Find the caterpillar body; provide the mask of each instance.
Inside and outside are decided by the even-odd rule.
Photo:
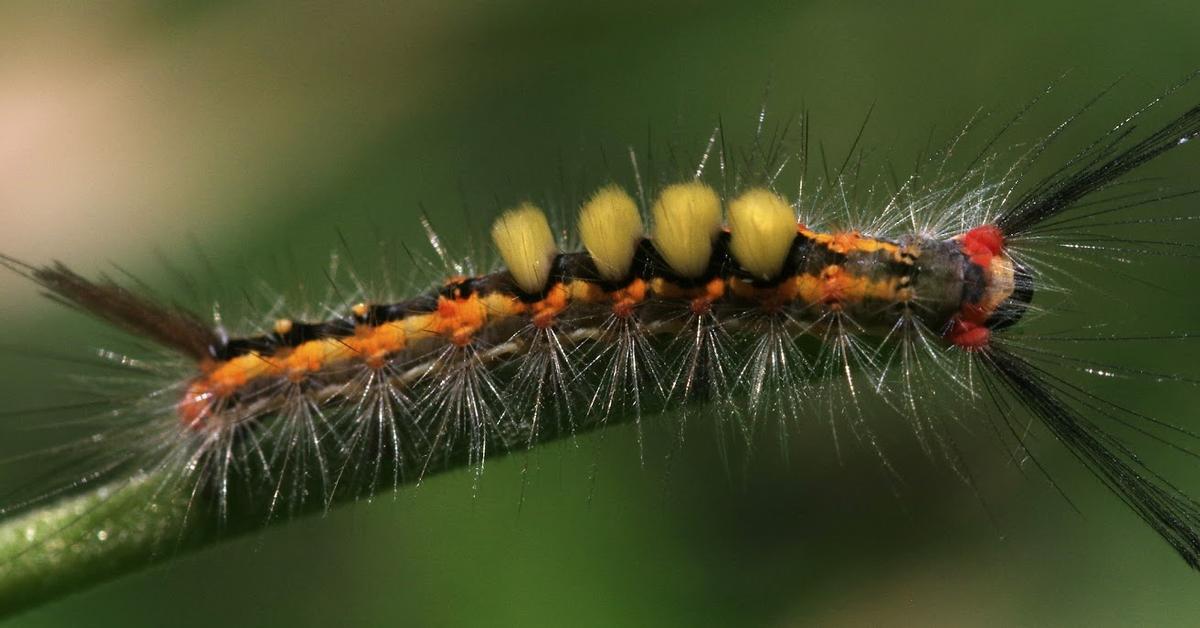
[[[615,237],[630,234],[627,257],[615,261],[618,273],[599,271],[610,262],[599,253],[558,253],[543,214],[529,208],[503,216],[496,226],[501,257],[524,266],[481,276],[454,278],[429,294],[395,304],[354,304],[345,315],[314,324],[280,319],[270,334],[245,338],[211,339],[197,357],[203,374],[191,382],[178,407],[182,422],[194,429],[278,413],[288,401],[278,391],[279,386],[304,386],[319,404],[334,396],[361,394],[351,383],[365,369],[392,373],[391,383],[408,388],[449,367],[447,355],[463,349],[485,363],[528,352],[541,334],[553,334],[565,349],[589,341],[605,342],[613,326],[636,325],[647,335],[677,335],[704,326],[733,333],[758,321],[722,318],[725,312],[762,314],[798,334],[813,333],[841,316],[882,337],[892,330],[913,327],[940,331],[949,344],[974,351],[986,346],[991,330],[1013,323],[1028,303],[1033,289],[1002,250],[1002,236],[994,226],[979,227],[951,241],[915,236],[893,242],[852,232],[818,233],[796,224],[786,200],[764,190],[752,190],[732,202],[752,223],[740,231],[720,231],[718,197],[705,185],[668,186],[663,198],[696,192],[712,205],[663,202],[660,209],[704,239],[693,253],[702,256],[690,277],[679,272],[651,240],[643,238],[624,221],[638,220],[633,200],[615,187],[602,190],[585,209],[585,217],[619,233],[601,232],[588,251],[601,251]],[[786,243],[772,254],[756,251],[740,256],[732,251],[773,238]],[[41,273],[46,282],[79,281],[60,270]],[[776,222],[760,214],[774,207],[784,210]],[[707,226],[692,213],[707,210],[714,219]]]
[[[1116,252],[1129,242],[1111,235],[1099,245],[1079,245],[1079,234],[1187,219],[1142,216],[1145,208],[1172,195],[1159,190],[1115,188],[1136,168],[1200,135],[1200,105],[1145,133],[1135,124],[1158,100],[1120,122],[1044,180],[1028,183],[1023,167],[1040,156],[1057,131],[1000,174],[986,152],[957,175],[913,176],[872,199],[879,207],[850,207],[842,171],[821,191],[784,192],[778,176],[792,155],[762,140],[762,124],[744,171],[715,134],[692,174],[657,186],[604,184],[578,207],[577,247],[537,206],[526,202],[500,214],[490,232],[503,265],[483,274],[461,271],[409,299],[372,301],[361,287],[321,319],[278,318],[260,333],[236,335],[185,310],[158,302],[109,280],[92,281],[59,264],[36,266],[4,256],[3,264],[28,277],[54,298],[160,346],[170,365],[141,399],[121,410],[90,449],[102,462],[78,486],[134,472],[153,473],[164,486],[229,513],[239,487],[268,499],[264,511],[311,509],[418,478],[432,469],[463,462],[480,469],[488,456],[619,420],[635,420],[657,408],[710,408],[721,425],[749,440],[763,422],[777,421],[783,431],[813,420],[824,403],[835,434],[843,418],[857,437],[875,445],[860,399],[872,394],[910,423],[923,448],[940,451],[957,471],[964,467],[947,426],[976,420],[991,426],[1000,441],[1024,451],[1025,420],[1032,417],[1192,565],[1200,569],[1200,505],[1155,472],[1105,422],[1160,438],[1193,437],[1187,429],[1123,409],[1046,370],[1038,346],[1016,334],[1039,294],[1059,290],[1048,256]],[[967,409],[949,418],[926,411],[920,401],[935,380]],[[120,364],[145,371],[145,360],[112,353]],[[1130,241],[1145,249],[1170,248],[1170,243]],[[445,256],[439,239],[430,232],[435,251]],[[717,167],[707,167],[718,140]]]

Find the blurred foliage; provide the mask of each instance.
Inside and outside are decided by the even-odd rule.
[[[865,142],[894,163],[910,164],[932,138],[950,137],[980,108],[1004,119],[1070,70],[1047,104],[1007,137],[1031,143],[1112,80],[1128,75],[1077,129],[1082,142],[1192,70],[1200,56],[1194,3],[938,2],[552,3],[416,3],[146,2],[117,3],[110,12],[21,2],[0,10],[8,31],[49,27],[73,12],[125,59],[151,56],[142,96],[175,79],[197,88],[200,105],[178,112],[179,128],[237,129],[175,146],[179,179],[241,189],[174,206],[148,208],[169,218],[167,229],[139,229],[115,212],[108,223],[126,245],[101,254],[155,283],[170,283],[154,251],[233,293],[257,290],[240,276],[247,263],[270,282],[322,281],[320,271],[343,231],[352,244],[385,236],[416,249],[424,240],[416,219],[423,208],[462,250],[499,203],[523,195],[553,195],[598,170],[623,168],[626,145],[678,141],[700,147],[718,119],[744,139],[764,98],[773,113],[811,112],[815,142],[832,155],[843,155],[872,106]],[[850,444],[837,456],[822,420],[792,437],[788,462],[767,442],[751,461],[722,462],[708,430],[694,429],[684,450],[667,464],[668,438],[652,429],[644,466],[632,428],[619,428],[489,464],[477,496],[467,473],[432,478],[419,487],[263,532],[75,596],[10,621],[13,626],[636,625],[1193,625],[1200,608],[1193,574],[1147,528],[1069,463],[1048,453],[1055,476],[1079,503],[1081,517],[1031,469],[1018,470],[993,451],[980,466],[980,495],[973,495],[940,462],[925,460],[902,426],[880,428],[902,478],[886,475],[868,447]],[[58,351],[104,343],[77,317],[29,302],[27,286],[6,292],[6,341],[53,338]],[[1194,329],[1196,297],[1128,288],[1140,329]],[[1196,390],[1115,383],[1124,404],[1195,425]],[[47,402],[46,367],[8,352],[0,366],[11,408]],[[1184,372],[1184,356],[1162,357],[1148,347],[1100,348],[1098,357]],[[1154,175],[1191,185],[1198,170],[1194,152],[1157,166]],[[1073,305],[1075,313],[1112,306],[1109,295],[1084,291]],[[4,436],[6,454],[29,446],[43,434]],[[193,236],[216,270],[210,276],[187,250]],[[1146,272],[1172,272],[1173,266],[1152,263]],[[61,255],[51,239],[41,254]],[[1178,464],[1195,481],[1194,465]]]

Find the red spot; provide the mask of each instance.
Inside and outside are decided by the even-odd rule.
[[[534,326],[539,329],[547,329],[553,327],[556,321],[556,313],[547,309],[534,315],[532,321]]]
[[[980,304],[964,303],[959,312],[952,321],[950,328],[945,334],[945,338],[954,345],[969,351],[978,351],[987,347],[990,341],[990,330],[986,324],[988,313]],[[983,225],[967,231],[959,240],[960,249],[968,258],[971,263],[983,268],[988,274],[993,258],[1003,253],[1005,242],[1003,232],[995,225]]]
[[[622,318],[631,317],[637,305],[645,299],[647,288],[646,283],[641,279],[634,279],[629,285],[612,293],[611,297],[613,301],[612,311],[615,316]]]
[[[196,430],[202,429],[212,412],[215,399],[215,395],[205,382],[195,382],[189,387],[181,401],[177,404],[176,409],[181,421],[185,427]]]
[[[692,313],[698,315],[702,315],[710,313],[713,303],[724,296],[725,290],[725,285],[724,280],[718,277],[711,280],[704,286],[704,295],[692,299],[690,306]]]
[[[945,338],[954,345],[969,351],[977,351],[987,347],[990,340],[990,330],[986,325],[987,313],[978,304],[964,304],[959,313],[954,318],[949,331],[945,334]]]
[[[956,319],[946,337],[952,344],[969,351],[978,351],[987,347],[990,340],[990,329],[982,324]]]
[[[1004,246],[1004,236],[1000,229],[993,225],[984,225],[972,229],[962,236],[960,243],[960,247],[964,254],[968,256],[971,262],[985,268],[989,266],[992,258],[1002,253]]]

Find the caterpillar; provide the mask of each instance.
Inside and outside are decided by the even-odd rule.
[[[772,422],[782,434],[825,420],[837,443],[843,430],[876,449],[887,466],[863,406],[870,396],[909,423],[922,449],[939,453],[962,478],[971,477],[949,428],[973,421],[1025,457],[1028,419],[1035,421],[1193,567],[1200,568],[1200,504],[1147,465],[1112,425],[1166,442],[1197,437],[1185,427],[1144,415],[1078,386],[1046,366],[1050,353],[1018,333],[1027,317],[1055,314],[1036,305],[1041,295],[1059,291],[1055,256],[1112,264],[1112,254],[1176,254],[1178,242],[1094,235],[1097,230],[1181,224],[1190,216],[1147,215],[1148,208],[1191,192],[1169,192],[1129,180],[1136,169],[1200,135],[1200,105],[1146,131],[1141,123],[1166,97],[1138,109],[1041,180],[1028,180],[1030,168],[1083,108],[1007,167],[998,163],[993,137],[977,157],[956,173],[945,168],[954,142],[884,193],[872,185],[865,205],[850,189],[862,174],[849,158],[814,189],[806,174],[789,190],[781,174],[790,166],[807,172],[807,143],[793,150],[784,139],[808,134],[806,123],[767,133],[762,115],[749,151],[733,151],[718,128],[693,168],[647,183],[633,156],[634,181],[599,184],[575,209],[574,225],[553,226],[544,209],[528,201],[505,210],[490,227],[491,241],[502,263],[479,273],[453,260],[427,220],[430,245],[449,271],[435,286],[403,298],[379,301],[353,271],[350,294],[340,294],[323,318],[276,317],[256,332],[239,333],[109,278],[90,280],[60,263],[36,265],[4,255],[0,263],[33,281],[47,296],[157,346],[147,357],[108,352],[105,359],[148,382],[135,400],[105,412],[105,426],[88,443],[75,491],[132,476],[137,487],[152,477],[150,503],[181,492],[188,512],[210,505],[222,520],[241,507],[266,514],[307,512],[419,479],[434,470],[465,464],[479,471],[491,455],[670,409],[688,421],[711,417],[723,434],[748,442]],[[926,409],[934,388],[961,409]]]

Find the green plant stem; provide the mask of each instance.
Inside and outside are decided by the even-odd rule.
[[[0,523],[0,616],[11,615],[48,600],[163,560],[178,553],[197,546],[215,535],[194,512],[189,518],[187,500],[181,495],[168,495],[160,490],[163,485],[152,475],[114,482],[80,495],[68,497]]]
[[[246,499],[230,505],[228,518],[221,522],[202,493],[194,497],[187,483],[167,481],[153,473],[113,481],[97,489],[41,505],[26,513],[0,521],[0,618],[22,612],[40,604],[150,566],[246,532],[261,529],[265,522],[287,521],[287,517],[272,516],[261,500]],[[423,460],[408,460],[400,476],[413,480],[436,473],[470,466],[467,449],[469,439],[463,438],[440,464],[427,469]],[[569,430],[548,426],[539,433],[535,445],[631,420],[633,416],[613,416],[602,422],[589,422]],[[389,482],[337,493],[333,502],[350,501],[394,488]],[[322,500],[310,500],[291,515],[300,516],[324,511],[327,506]],[[489,447],[489,458],[507,455],[503,447]],[[658,415],[664,409],[655,407],[651,412]]]

